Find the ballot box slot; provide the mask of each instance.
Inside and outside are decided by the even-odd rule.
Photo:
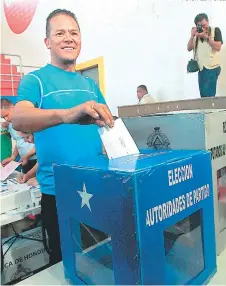
[[[100,230],[90,226],[84,223],[71,219],[71,226],[72,240],[74,245],[75,253],[74,252],[76,274],[80,280],[84,283],[88,285],[115,285],[114,276],[112,258],[112,248],[111,237],[107,234]]]
[[[205,266],[204,263],[203,240],[202,217],[202,209],[196,212],[164,230],[165,261],[166,263],[166,272],[170,274],[170,280],[165,282],[167,283],[165,284],[172,283],[175,285],[181,285],[188,284],[203,271]]]

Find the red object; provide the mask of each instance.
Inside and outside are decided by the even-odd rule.
[[[34,16],[39,0],[19,0],[21,1],[15,0],[4,0],[4,11],[7,22],[11,30],[16,34],[20,34],[24,32],[27,29],[31,22]]]
[[[36,216],[35,216],[31,214],[27,216],[27,218],[33,221],[36,219]]]
[[[12,65],[10,59],[6,59],[4,55],[1,54],[0,71],[1,75],[0,82],[0,95],[3,96],[13,96],[17,95],[17,89],[22,76],[24,75],[22,73],[22,75],[17,71],[17,67],[14,65]]]
[[[226,186],[218,186],[218,199],[221,200],[226,200]]]

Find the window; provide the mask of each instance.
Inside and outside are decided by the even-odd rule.
[[[180,221],[174,225],[167,228],[164,232],[165,257],[166,265],[166,276],[167,281],[165,281],[166,284],[181,285],[189,284],[189,281],[195,278],[200,272],[204,270],[204,257],[203,248],[202,225],[202,214],[201,209],[193,214],[186,218]]]
[[[87,225],[71,219],[71,223],[72,237],[74,245],[75,253],[74,252],[75,260],[75,267],[77,274],[78,278],[86,284],[91,285],[114,285],[114,276],[112,258],[112,250],[111,239],[108,234]]]

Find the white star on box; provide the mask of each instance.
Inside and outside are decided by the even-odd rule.
[[[86,205],[89,209],[91,212],[91,209],[89,201],[93,196],[93,194],[91,194],[87,193],[86,188],[85,182],[83,185],[83,189],[82,193],[81,191],[78,191],[79,194],[82,199],[81,208],[82,208]]]

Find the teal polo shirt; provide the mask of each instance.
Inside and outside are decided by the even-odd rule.
[[[95,156],[101,152],[101,140],[96,125],[89,125],[87,126],[75,124],[61,124],[35,133],[34,136],[36,151],[39,165],[37,175],[37,179],[40,185],[41,192],[46,194],[55,195],[54,179],[53,174],[53,164],[67,164],[72,165],[79,162],[80,158]],[[32,102],[35,106],[44,109],[66,109],[71,108],[91,100],[101,103],[106,103],[98,87],[94,81],[79,74],[81,73],[65,71],[50,64],[42,68],[24,76],[18,88],[18,102],[24,100]]]

